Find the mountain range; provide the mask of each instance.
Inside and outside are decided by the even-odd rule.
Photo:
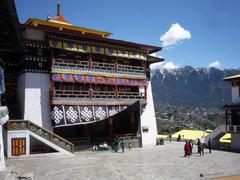
[[[188,66],[180,68],[167,68],[155,69],[151,71],[151,80],[156,116],[157,121],[158,133],[173,133],[183,129],[196,129],[200,130],[213,129],[224,122],[225,117],[223,108],[224,104],[231,103],[231,83],[223,80],[224,77],[234,75],[240,73],[240,69],[226,69],[222,70],[215,68],[195,68]]]
[[[182,68],[166,69],[155,69],[152,73],[152,78],[151,78],[153,93],[155,104],[162,105],[184,106],[191,107],[203,107],[207,108],[210,107],[214,107],[221,108],[225,104],[231,102],[231,83],[223,80],[224,77],[229,76],[240,73],[240,69],[226,69],[222,70],[215,68],[194,68],[190,66],[186,66]]]

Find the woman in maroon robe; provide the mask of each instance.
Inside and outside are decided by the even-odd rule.
[[[185,153],[184,157],[189,156],[190,156],[190,146],[188,142],[186,140],[185,146],[184,144],[184,149]]]

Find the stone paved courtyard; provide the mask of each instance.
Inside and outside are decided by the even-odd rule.
[[[164,179],[178,179],[176,180],[185,179],[207,179],[231,175],[240,175],[240,154],[220,151],[215,151],[211,154],[208,153],[208,149],[205,149],[205,157],[196,154],[196,147],[195,147],[193,156],[186,158],[183,157],[183,147],[184,143],[180,142],[166,142],[165,145],[153,147],[154,148],[142,148],[132,149],[131,151],[127,150],[124,154],[120,153],[106,152],[90,152],[92,151],[79,152],[72,156],[47,155],[39,157],[35,157],[15,159],[10,159],[6,161],[7,164],[11,169],[19,174],[28,173],[34,173],[34,180],[83,180],[87,179],[98,180],[105,179],[128,180],[141,180]],[[204,177],[199,177],[201,172]]]

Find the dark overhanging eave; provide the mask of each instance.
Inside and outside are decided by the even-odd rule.
[[[75,32],[67,32],[61,31],[57,29],[53,29],[40,27],[36,27],[31,25],[21,24],[21,26],[23,29],[28,28],[34,29],[47,32],[50,35],[54,35],[59,34],[68,36],[74,38],[84,38],[99,41],[108,43],[112,43],[124,46],[128,46],[137,48],[141,48],[147,50],[149,54],[162,50],[162,48],[161,47],[149,45],[137,43],[126,41],[114,39],[102,37],[99,37],[87,34],[82,34]]]

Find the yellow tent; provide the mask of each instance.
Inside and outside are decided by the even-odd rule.
[[[173,134],[172,137],[173,138],[178,138],[179,134],[180,134],[182,139],[186,139],[191,140],[189,139],[195,140],[199,138],[203,138],[207,136],[210,132],[211,130],[204,131],[196,130],[184,130],[186,129],[182,130]]]
[[[231,134],[230,133],[226,133],[223,137],[220,138],[220,142],[223,143],[231,143]]]

